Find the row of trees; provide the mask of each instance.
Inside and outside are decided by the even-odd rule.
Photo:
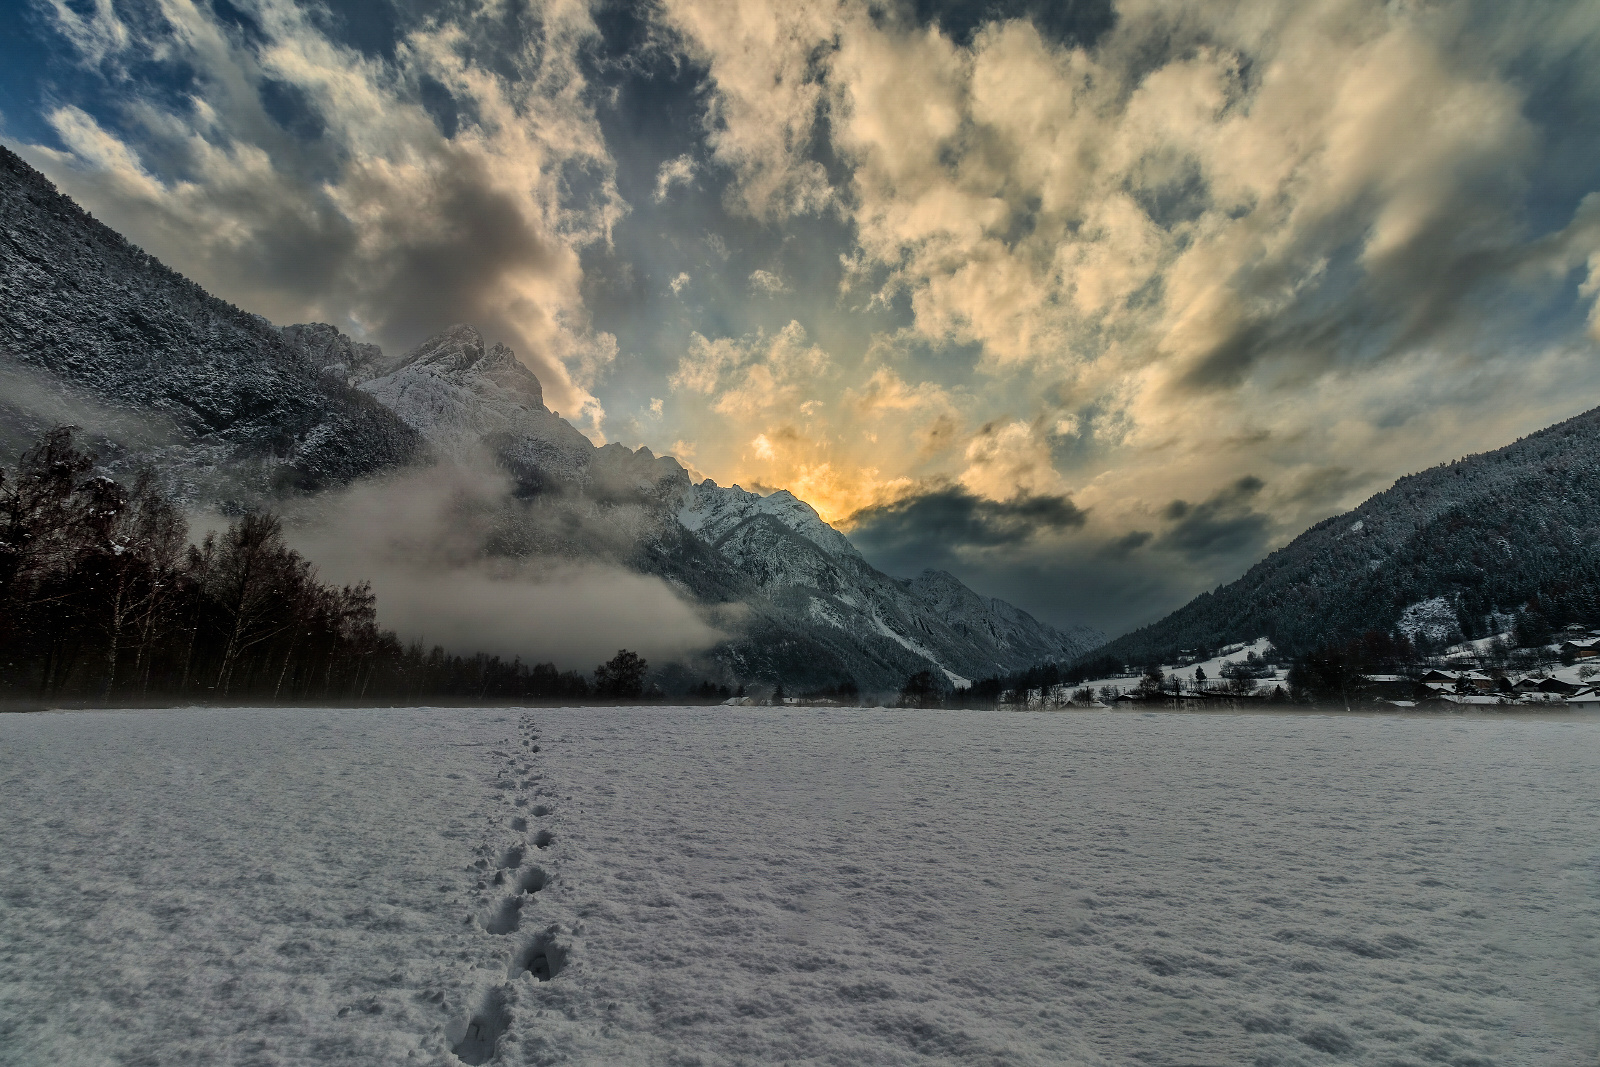
[[[68,428],[56,428],[23,456],[14,475],[0,470],[0,695],[55,699],[356,700],[440,698],[470,700],[576,701],[637,699],[643,695],[647,661],[626,649],[596,669],[593,683],[577,672],[487,655],[463,656],[401,644],[394,633],[377,626],[375,596],[366,584],[337,586],[320,581],[312,565],[286,544],[279,519],[267,513],[249,513],[193,545],[187,521],[146,473],[129,488],[93,472],[94,462]]]

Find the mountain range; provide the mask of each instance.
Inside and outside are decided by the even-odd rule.
[[[0,431],[0,447],[12,456],[51,424],[83,425],[112,473],[148,464],[180,501],[233,513],[324,493],[366,478],[428,464],[487,465],[508,485],[483,553],[517,559],[536,555],[607,562],[665,579],[686,599],[707,608],[739,605],[734,635],[662,677],[781,681],[796,688],[854,682],[866,690],[894,688],[913,672],[932,668],[953,684],[1042,662],[1077,658],[1105,640],[1089,626],[1057,629],[1000,600],[977,594],[948,573],[930,570],[907,580],[882,573],[804,501],[782,490],[765,496],[691,477],[676,460],[614,444],[600,447],[544,405],[539,379],[503,345],[488,345],[473,327],[457,324],[397,358],[322,323],[279,327],[214,297],[100,224],[14,154],[0,147]]]

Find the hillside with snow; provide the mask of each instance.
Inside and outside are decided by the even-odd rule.
[[[153,460],[174,491],[187,500],[259,501],[273,494],[330,487],[422,457],[420,437],[388,409],[321,368],[265,320],[217,299],[99,223],[14,154],[0,146],[0,386],[0,443],[12,455],[54,421],[92,425],[109,463],[125,452],[129,463]]]
[[[1518,610],[1534,609],[1546,625],[1600,622],[1600,408],[1530,435],[1505,447],[1407,476],[1350,512],[1320,522],[1231,583],[1200,596],[1162,620],[1114,640],[1097,653],[1137,663],[1174,659],[1178,649],[1252,640],[1265,633],[1279,649],[1291,653],[1372,630],[1421,634],[1435,649],[1462,637],[1479,638],[1505,626]]]

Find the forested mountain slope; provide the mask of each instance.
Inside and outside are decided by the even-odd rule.
[[[96,404],[105,415],[125,414],[124,425],[138,424],[174,488],[189,498],[245,497],[286,488],[311,489],[339,483],[414,459],[421,453],[420,437],[391,412],[333,375],[327,375],[265,320],[217,299],[92,218],[14,154],[0,146],[0,374],[66,404]],[[0,397],[0,417],[11,425],[8,444],[33,438],[40,415],[15,386]]]
[[[1389,631],[1400,626],[1406,608],[1440,597],[1461,635],[1480,637],[1491,624],[1490,614],[1531,609],[1549,623],[1600,622],[1600,409],[1595,409],[1498,449],[1407,476],[1347,514],[1324,520],[1250,569],[1241,579],[1202,595],[1161,621],[1114,640],[1097,652],[1136,664],[1171,657],[1179,649],[1269,636],[1281,650],[1294,652],[1370,630]]]

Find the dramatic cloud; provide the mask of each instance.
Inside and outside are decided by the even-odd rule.
[[[586,102],[576,53],[595,30],[582,6],[554,2],[518,15],[487,7],[448,23],[429,21],[394,41],[392,57],[375,58],[329,38],[315,9],[275,0],[217,9],[181,0],[145,5],[97,4],[87,16],[55,3],[44,12],[110,86],[105,108],[117,128],[68,103],[44,114],[62,146],[18,145],[26,157],[112,225],[220,294],[277,322],[325,320],[394,348],[408,347],[453,321],[469,321],[507,343],[538,373],[553,404],[599,427],[602,411],[592,393],[599,372],[615,358],[614,340],[589,325],[580,292],[579,249],[606,240],[625,208],[614,191],[611,157]]]
[[[1460,3],[1406,9],[1359,0],[1178,6],[1133,2],[1052,23],[1028,6],[792,4],[778,17],[754,17],[765,7],[668,0],[665,18],[716,86],[708,146],[735,177],[727,199],[756,218],[779,221],[807,211],[848,217],[855,242],[842,256],[845,299],[906,312],[895,346],[918,357],[894,367],[901,377],[944,379],[971,358],[975,399],[948,425],[945,474],[990,502],[1024,493],[1066,493],[1095,514],[1073,549],[1134,559],[1173,555],[1220,579],[1261,549],[1417,465],[1500,442],[1578,407],[1560,383],[1594,322],[1596,232],[1581,194],[1600,182],[1592,152],[1583,178],[1551,174],[1550,144],[1573,137],[1568,113],[1541,125],[1526,72],[1534,58],[1553,67],[1545,92],[1593,104],[1600,17],[1554,3],[1493,12]],[[911,471],[921,458],[904,440],[872,457],[878,471]],[[1513,430],[1490,383],[1520,375]],[[1330,454],[1369,474],[1317,479]],[[1282,490],[1240,489],[1241,464]],[[883,517],[881,500],[859,516],[863,538]],[[1529,226],[1535,194],[1544,231]]]
[[[1163,517],[1174,524],[1161,535],[1157,543],[1162,547],[1173,549],[1195,560],[1218,555],[1232,556],[1257,553],[1265,541],[1271,523],[1266,515],[1252,511],[1249,505],[1265,486],[1261,480],[1248,475],[1198,505],[1175,499],[1163,511]]]
[[[75,74],[37,95],[30,135],[6,137],[93,211],[210,287],[277,321],[320,318],[401,346],[460,318],[519,349],[560,411],[582,412],[592,433],[610,408],[612,436],[678,455],[720,482],[794,490],[895,571],[939,564],[1050,619],[1131,626],[1237,575],[1264,552],[1412,470],[1502,443],[1591,405],[1600,375],[1600,7],[1561,0],[1404,4],[1359,0],[1044,3],[1040,0],[662,0],[656,5],[464,2],[431,9],[299,6],[280,0],[201,8],[183,0],[70,4],[39,0],[36,9]],[[1051,499],[1074,510],[1026,516],[1015,503]]]
[[[1057,532],[1082,526],[1086,515],[1066,497],[1021,495],[1008,501],[995,501],[976,496],[957,486],[947,486],[902,498],[892,503],[863,509],[852,516],[852,534],[863,546],[891,551],[913,542],[929,542],[947,547],[948,552],[957,553],[968,547],[987,548],[1018,545],[1041,532]]]

